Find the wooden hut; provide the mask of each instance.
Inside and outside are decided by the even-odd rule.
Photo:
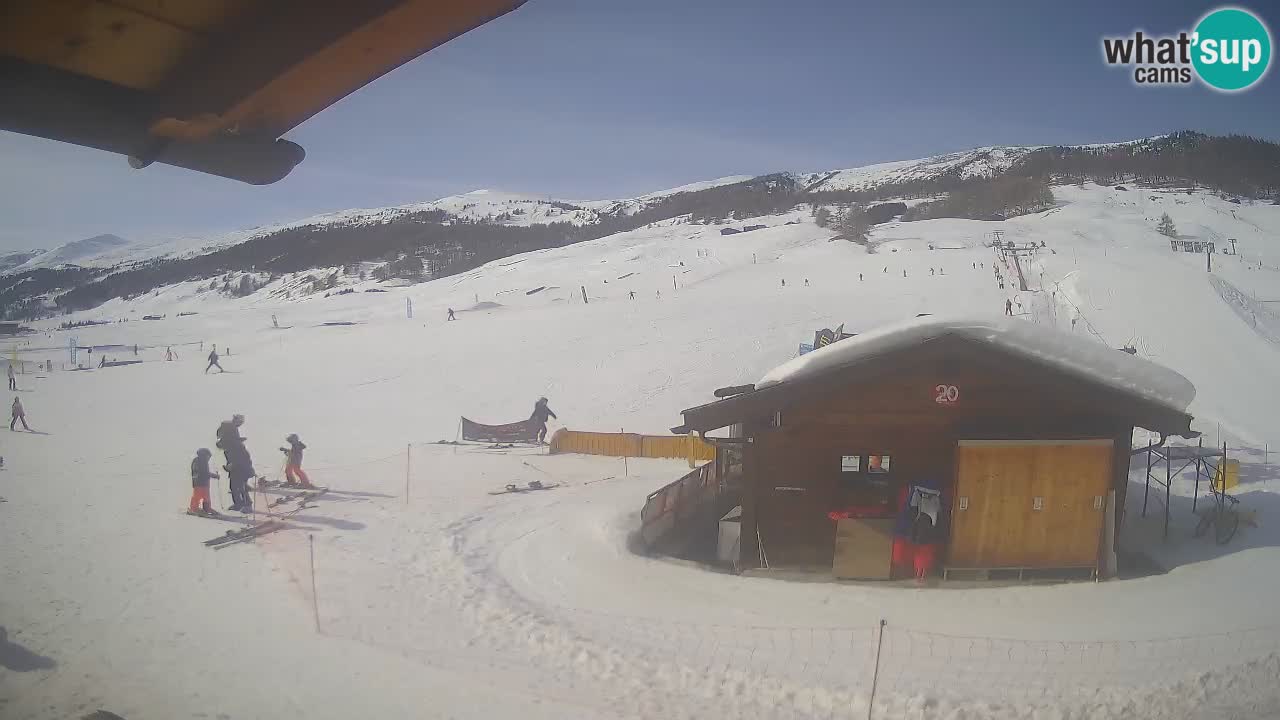
[[[673,431],[703,433],[734,426],[743,452],[742,524],[739,566],[831,570],[837,578],[890,578],[919,571],[921,553],[926,555],[924,572],[984,574],[1060,570],[1106,573],[1124,503],[1134,426],[1169,435],[1193,436],[1186,410],[1195,388],[1176,372],[1079,336],[1011,318],[964,320],[925,317],[837,342],[781,365],[745,392],[683,411],[684,423]]]

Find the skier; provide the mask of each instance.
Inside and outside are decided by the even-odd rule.
[[[863,273],[859,273],[859,280],[860,282],[863,281]]]
[[[25,431],[31,431],[25,419],[25,411],[21,403],[19,398],[15,396],[11,408],[12,417],[10,425],[10,430],[14,432],[16,424],[20,419]]]
[[[11,391],[15,391],[17,390],[15,374],[13,364],[9,363],[7,370],[7,373],[9,389]]]
[[[935,270],[931,266],[930,271],[930,275],[933,276],[935,275]]]
[[[273,327],[275,328],[279,328],[277,316],[274,314],[271,315],[272,319]]]
[[[629,296],[631,300],[634,300],[635,298],[635,293],[634,291],[630,291]]]
[[[1013,305],[1012,300],[1007,298],[1006,301],[1005,311],[1005,315],[1009,316],[1013,315],[1012,309]]]
[[[806,278],[804,281],[804,286],[808,287],[809,286],[810,286],[809,280]]]
[[[166,361],[173,361],[174,357],[173,358],[173,353],[171,347],[166,347]]]
[[[784,287],[786,286],[786,282],[785,279],[782,279],[781,282],[781,286]]]
[[[455,311],[451,308],[447,308],[447,321],[451,321],[455,320]]]
[[[545,442],[548,417],[558,419],[557,415],[548,407],[548,399],[545,397],[540,397],[535,404],[530,420],[539,423],[540,427],[537,436],[537,442],[541,444]]]
[[[286,437],[289,447],[280,449],[286,456],[286,484],[293,486],[299,484],[299,479],[302,487],[309,488],[314,487],[301,467],[303,455],[306,445],[301,442],[297,434],[291,434]]]
[[[212,452],[206,448],[200,448],[191,464],[191,477],[193,490],[188,512],[193,513],[215,514],[212,508],[209,488],[210,478],[220,478],[217,473],[211,471],[209,465]]]
[[[208,357],[208,364],[204,371],[206,375],[210,368],[216,367],[219,369],[220,373],[225,371],[219,363],[219,358],[215,345]]]
[[[244,416],[236,413],[231,420],[222,422],[217,431],[217,447],[223,450],[226,461],[224,468],[228,473],[232,502],[231,509],[240,512],[251,512],[252,506],[247,487],[248,480],[255,476],[250,455],[244,443],[245,439],[239,435],[239,428],[244,424]]]

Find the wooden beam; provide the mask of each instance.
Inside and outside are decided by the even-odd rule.
[[[364,0],[360,2],[316,3],[305,0],[277,0],[216,37],[169,79],[154,105],[152,133],[166,137],[196,139],[225,131],[276,137],[373,80],[425,52],[519,6],[524,0]]]
[[[0,56],[0,129],[71,143],[129,156],[145,155],[147,160],[173,165],[258,185],[269,184],[286,176],[305,157],[302,148],[288,141],[234,136],[220,136],[202,142],[173,141],[157,143],[148,133],[145,116],[138,111],[146,102],[141,92],[64,71]]]

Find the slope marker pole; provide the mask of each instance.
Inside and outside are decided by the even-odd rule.
[[[311,583],[313,606],[314,621],[317,634],[323,634],[320,625],[320,619],[318,611],[318,600],[316,588],[315,558],[314,545],[314,534],[309,534],[310,567],[311,573]]]

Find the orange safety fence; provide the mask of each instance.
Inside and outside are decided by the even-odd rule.
[[[655,436],[630,433],[611,433],[589,432],[560,429],[551,438],[551,453],[572,453],[621,457],[662,458],[684,458],[694,462],[703,462],[716,459],[716,451],[714,446],[694,436]]]

